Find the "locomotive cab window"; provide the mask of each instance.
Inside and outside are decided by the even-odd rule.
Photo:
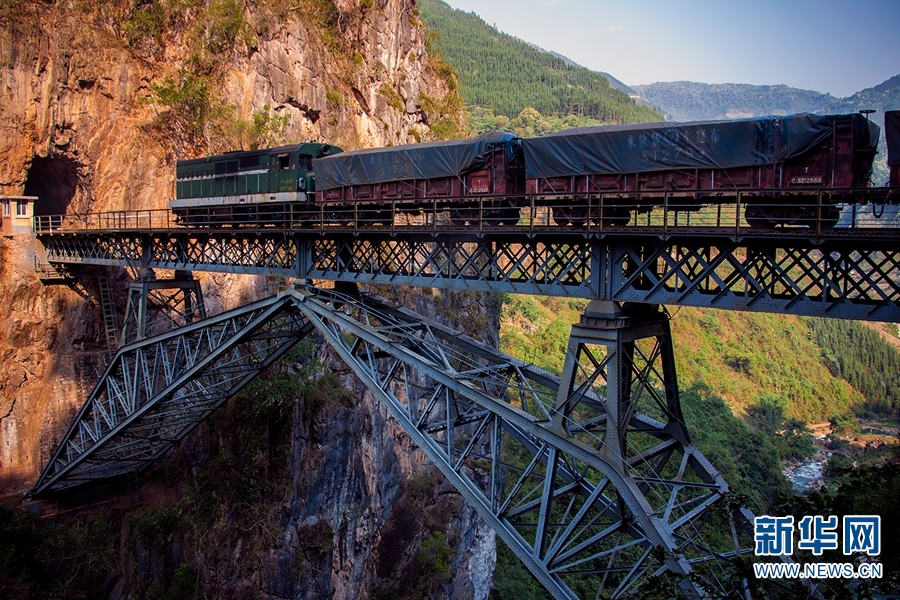
[[[291,170],[291,160],[289,154],[278,155],[278,169],[284,171]]]
[[[307,171],[312,170],[312,155],[303,153],[298,155],[298,169],[300,170]]]

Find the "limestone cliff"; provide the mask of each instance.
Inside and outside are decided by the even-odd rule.
[[[453,83],[430,66],[415,0],[174,1],[156,0],[135,3],[20,0],[0,4],[0,194],[34,194],[37,215],[128,209],[161,209],[171,195],[175,160],[257,143],[321,140],[351,149],[429,139],[434,124],[451,131],[458,100]],[[293,412],[291,449],[282,467],[294,480],[277,523],[280,532],[267,557],[257,556],[250,569],[241,561],[243,540],[224,531],[222,563],[196,577],[220,589],[248,588],[269,597],[355,597],[415,571],[416,550],[431,533],[447,532],[454,562],[453,577],[433,580],[421,590],[433,597],[486,597],[492,570],[493,538],[452,490],[439,486],[423,496],[410,492],[407,481],[434,476],[422,456],[371,399],[346,378],[354,393],[354,410],[332,406],[327,412]],[[100,362],[103,327],[91,277],[73,288],[42,285],[32,271],[32,240],[7,237],[0,244],[0,494],[18,495],[34,480],[95,379]],[[162,558],[138,544],[123,523],[119,579],[111,579],[111,597],[138,598],[147,582],[166,587],[172,580],[171,556],[189,565],[197,553],[164,540]],[[256,295],[253,282],[216,276],[203,278],[204,293],[226,309]],[[315,560],[297,558],[297,535],[330,532]],[[328,461],[329,469],[310,479],[302,467],[314,459]],[[409,511],[414,504],[442,507],[440,528],[425,512]],[[214,447],[226,442],[204,439],[202,431],[191,438],[195,447]],[[128,276],[109,270],[120,291]],[[494,310],[485,330],[496,331]],[[254,131],[253,122],[278,126]],[[187,456],[183,463],[196,466],[198,458]]]

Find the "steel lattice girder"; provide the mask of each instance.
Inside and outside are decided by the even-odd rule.
[[[894,239],[827,240],[818,244],[796,237],[743,238],[717,237],[670,238],[664,241],[652,236],[610,236],[600,239],[577,234],[529,238],[523,235],[449,236],[350,234],[303,234],[272,230],[249,233],[231,232],[186,232],[52,235],[42,237],[50,263],[113,265],[271,275],[361,283],[423,286],[454,289],[568,296],[623,301],[900,322],[900,249]]]
[[[632,591],[646,577],[668,571],[703,579],[703,583],[682,579],[687,592],[697,596],[726,587],[727,559],[749,552],[750,540],[725,509],[714,517],[710,507],[729,491],[726,482],[682,432],[651,416],[633,410],[625,419],[631,436],[626,451],[610,460],[610,448],[605,447],[605,400],[585,385],[571,387],[565,415],[555,409],[561,385],[556,377],[423,318],[370,296],[353,297],[312,290],[298,296],[299,307],[424,451],[556,598],[576,598],[574,588],[594,585],[590,598],[602,592],[617,597]],[[704,534],[712,527],[714,538],[727,531],[727,548],[712,548]],[[645,381],[657,371],[645,367],[631,378]],[[744,524],[753,516],[744,510],[737,515]],[[581,406],[576,419],[572,406]]]
[[[297,236],[287,236],[284,232],[219,234],[186,231],[181,233],[144,233],[130,232],[54,235],[41,238],[49,263],[64,263],[153,268],[283,276],[297,276],[299,251]],[[304,246],[309,244],[303,239]]]
[[[616,270],[610,281],[611,299],[622,301],[653,302],[672,305],[688,305],[738,310],[771,312],[898,322],[900,318],[900,252],[896,247],[888,249],[863,249],[836,244],[819,247],[775,247],[753,243],[739,244],[728,241],[715,245],[693,243],[689,244],[635,243],[613,247],[609,263],[623,266]]]
[[[77,484],[143,469],[169,449],[201,421],[313,329],[297,310],[291,294],[282,294],[120,348],[71,426],[30,494],[34,496],[50,491],[58,491]]]
[[[547,242],[505,243],[495,241],[425,240],[343,239],[318,240],[313,246],[307,277],[364,283],[390,283],[396,285],[411,285],[445,287],[458,289],[572,296],[589,296],[596,267],[591,258],[592,245],[583,240]]]
[[[298,242],[296,238],[277,233],[263,235],[253,234],[222,236],[199,235],[191,236],[154,236],[149,244],[151,263],[170,268],[185,268],[176,265],[189,265],[204,264],[211,270],[231,272],[249,272],[288,276],[297,275]]]

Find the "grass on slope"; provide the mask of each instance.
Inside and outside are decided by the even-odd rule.
[[[795,316],[683,308],[675,314],[672,325],[678,375],[683,386],[691,381],[701,381],[711,386],[715,393],[726,399],[733,408],[739,411],[756,404],[765,395],[775,395],[785,403],[787,416],[810,422],[824,422],[833,415],[849,413],[852,405],[863,403],[863,396],[845,381],[831,374],[822,359],[822,354],[807,324]]]

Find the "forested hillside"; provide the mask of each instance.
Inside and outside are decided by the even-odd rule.
[[[581,118],[606,123],[645,122],[659,120],[661,115],[646,107],[638,105],[625,93],[612,87],[605,77],[586,68],[570,64],[566,60],[492,28],[476,15],[453,9],[439,0],[420,0],[420,12],[429,32],[429,52],[438,51],[459,74],[462,94],[467,104],[488,107],[498,116],[515,117],[525,108],[531,107],[544,116]]]
[[[631,96],[637,95],[636,94],[635,90],[621,81],[606,72],[600,71],[599,73],[607,79],[612,87],[622,91]],[[576,62],[563,55],[551,50],[550,49],[549,53],[554,56],[561,59],[571,66],[580,67]]]
[[[832,319],[810,319],[805,319],[822,351],[825,364],[833,374],[846,380],[866,398],[861,408],[863,412],[879,415],[894,414],[900,411],[900,353],[875,331],[857,322]]]
[[[851,365],[850,353],[858,351],[838,342],[830,352],[820,352],[817,335],[809,328],[823,320],[770,314],[681,308],[673,311],[672,326],[680,387],[687,388],[696,382],[708,387],[711,392],[725,399],[737,414],[749,412],[765,397],[776,397],[785,410],[785,416],[809,422],[824,422],[835,413],[849,413],[851,406],[863,404],[864,396],[841,378],[840,374],[829,372],[828,365],[837,362],[843,365]],[[554,372],[561,371],[570,325],[578,320],[585,301],[511,295],[505,301],[501,330],[501,345],[506,351]]]

